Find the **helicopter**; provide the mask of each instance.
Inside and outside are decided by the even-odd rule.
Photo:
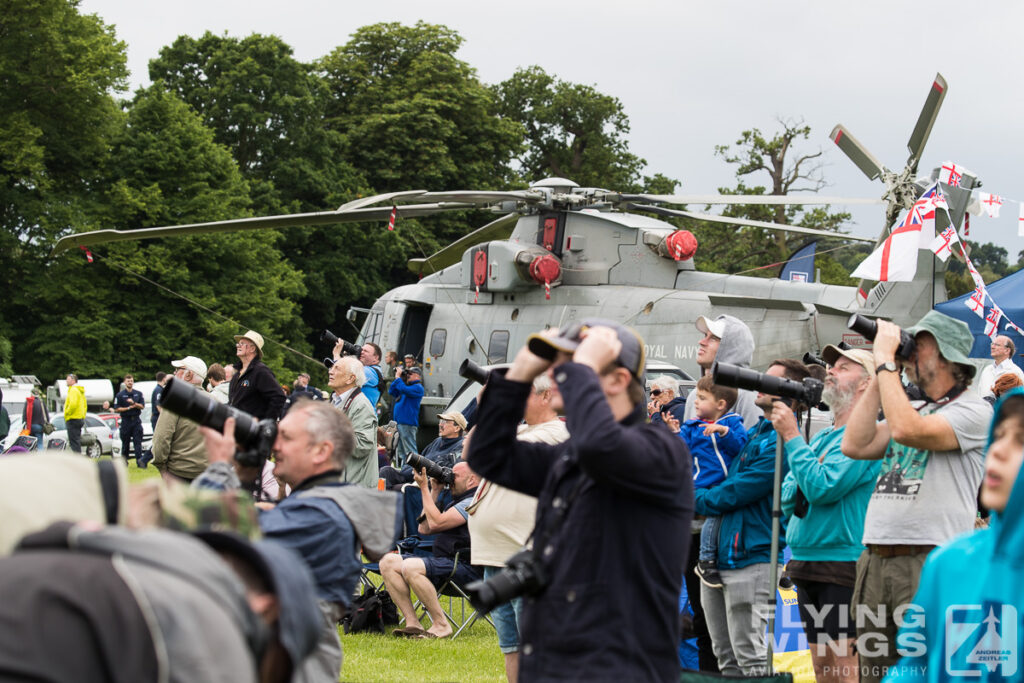
[[[929,178],[916,178],[918,162],[948,88],[940,73],[936,77],[908,143],[910,158],[901,173],[889,171],[841,125],[832,130],[832,139],[870,179],[881,178],[886,190],[880,199],[803,196],[677,195],[633,194],[580,186],[566,178],[547,178],[524,190],[431,192],[419,190],[394,192],[356,199],[332,211],[242,219],[126,231],[106,230],[68,235],[57,242],[53,252],[108,242],[228,231],[389,220],[484,208],[501,215],[432,255],[409,260],[408,267],[422,279],[383,293],[369,309],[350,308],[346,317],[354,324],[365,314],[356,344],[372,342],[399,355],[411,354],[422,362],[425,396],[421,405],[421,427],[430,427],[464,381],[457,372],[465,358],[483,366],[507,362],[532,332],[588,318],[613,319],[634,327],[644,339],[648,359],[699,377],[696,355],[701,335],[693,323],[700,316],[733,315],[748,324],[756,343],[752,367],[760,370],[779,357],[796,357],[840,340],[857,347],[870,343],[846,327],[852,313],[892,320],[906,327],[947,297],[944,283],[945,263],[926,250],[918,251],[918,269],[914,281],[854,287],[702,272],[695,266],[696,241],[690,233],[658,218],[670,217],[718,222],[879,244],[897,219],[939,175],[936,167]],[[743,219],[673,208],[693,204],[718,205],[745,204],[811,205],[867,203],[885,205],[885,225],[878,240],[803,227]],[[966,172],[958,188],[943,185],[950,211],[936,220],[960,224],[978,178]]]

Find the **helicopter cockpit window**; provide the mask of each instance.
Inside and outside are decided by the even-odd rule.
[[[502,363],[506,362],[510,336],[509,330],[496,330],[491,333],[488,347],[487,360],[488,364]]]
[[[442,328],[438,328],[433,331],[431,337],[429,352],[432,357],[440,357],[444,354],[446,343],[446,330]]]

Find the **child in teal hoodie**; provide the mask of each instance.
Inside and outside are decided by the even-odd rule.
[[[887,673],[886,681],[935,681],[960,680],[983,681],[1024,680],[1024,524],[1024,487],[1018,477],[1024,455],[1024,388],[1009,391],[996,405],[990,434],[980,501],[993,512],[989,528],[964,535],[933,551],[923,567],[918,590],[895,644],[903,659]]]

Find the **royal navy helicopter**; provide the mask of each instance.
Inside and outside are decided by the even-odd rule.
[[[931,181],[915,178],[917,163],[947,89],[940,74],[935,82],[908,143],[911,156],[903,173],[890,173],[839,125],[831,137],[871,177],[881,177],[887,186],[882,199],[848,199],[833,197],[626,194],[598,188],[584,188],[565,178],[549,178],[517,191],[396,192],[357,199],[331,211],[125,231],[107,230],[70,235],[59,240],[53,252],[108,242],[228,231],[384,220],[487,208],[501,216],[430,256],[409,260],[410,270],[423,276],[418,282],[387,291],[368,309],[349,309],[350,322],[365,314],[356,343],[375,342],[383,349],[416,356],[424,362],[424,398],[421,423],[429,425],[462,383],[457,371],[466,357],[481,365],[507,361],[534,331],[589,317],[611,318],[633,326],[645,338],[648,359],[673,365],[697,377],[697,317],[730,314],[748,323],[757,345],[752,366],[761,370],[774,358],[793,357],[841,340],[855,345],[867,342],[845,326],[852,312],[909,324],[946,298],[943,263],[921,250],[916,280],[905,283],[880,283],[859,299],[858,288],[703,272],[695,266],[696,244],[690,233],[656,217],[673,217],[758,227],[864,242],[876,240],[837,233],[670,208],[674,205],[761,203],[798,205],[873,203],[887,206],[883,240],[899,212],[911,205]],[[965,176],[959,188],[944,188],[954,223],[961,221],[977,178]]]

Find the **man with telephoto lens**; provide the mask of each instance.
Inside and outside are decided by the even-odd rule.
[[[882,460],[880,474],[866,510],[863,541],[866,548],[859,557],[852,606],[858,612],[857,631],[862,681],[879,681],[901,656],[896,638],[904,606],[912,602],[925,559],[932,550],[958,535],[973,530],[983,469],[983,452],[993,408],[968,388],[977,370],[968,357],[975,339],[966,323],[931,310],[917,324],[905,331],[914,339],[915,347],[908,357],[896,359],[902,331],[897,325],[879,319],[872,351],[877,372],[851,413],[841,445],[843,454],[854,459]],[[900,363],[909,380],[919,387],[927,401],[910,401],[900,380]],[[885,419],[876,421],[880,407]]]
[[[526,594],[520,625],[520,680],[542,679],[678,681],[678,601],[687,549],[685,542],[693,512],[692,460],[681,441],[662,426],[647,424],[642,380],[645,362],[643,340],[632,330],[611,320],[591,319],[532,336],[505,375],[494,371],[482,394],[477,424],[467,458],[475,472],[498,484],[538,498],[537,523],[533,538],[533,560],[541,583]],[[517,441],[515,437],[535,377],[548,371],[563,399],[570,439],[558,445]]]

